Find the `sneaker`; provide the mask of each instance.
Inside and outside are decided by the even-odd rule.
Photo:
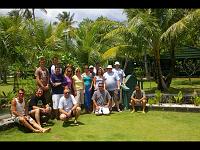
[[[122,112],[119,108],[118,111],[118,112]]]
[[[143,111],[141,112],[144,114],[147,112]]]
[[[135,111],[135,109],[130,112],[132,113],[136,112]]]
[[[77,127],[79,125],[77,121],[78,120],[74,120],[74,123]]]

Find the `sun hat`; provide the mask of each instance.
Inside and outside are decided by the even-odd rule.
[[[120,64],[117,60],[114,65],[120,65]]]
[[[112,69],[112,65],[108,65],[107,68],[108,69]]]
[[[94,68],[93,64],[92,66],[91,64],[89,67],[90,70],[90,68]]]

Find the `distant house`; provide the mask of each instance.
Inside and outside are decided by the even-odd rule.
[[[175,51],[175,55],[176,61],[183,61],[181,62],[190,60],[194,63],[197,63],[197,61],[200,61],[200,48],[191,47],[187,46],[182,47],[178,48]],[[164,75],[165,75],[169,72],[170,66],[170,55],[168,51],[163,53],[162,53],[160,57],[161,66],[163,74]],[[187,76],[187,75],[184,70],[180,69],[180,66],[179,69],[177,69],[176,68],[175,75],[180,77]],[[191,76],[195,77],[199,77],[200,75],[200,65],[199,67],[198,65],[199,69],[196,73]],[[193,67],[191,66],[190,66],[188,67]]]

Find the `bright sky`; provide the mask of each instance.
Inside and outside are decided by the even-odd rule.
[[[36,17],[42,18],[53,23],[54,21],[58,21],[56,17],[57,17],[58,14],[64,12],[62,11],[70,12],[71,16],[74,12],[74,21],[77,21],[79,24],[83,19],[84,18],[88,18],[93,20],[99,18],[97,17],[103,16],[116,21],[122,21],[126,20],[126,17],[124,13],[123,14],[123,9],[45,9],[47,10],[47,14],[46,14],[39,9],[36,9],[35,11]],[[0,9],[0,15],[4,15],[8,13],[11,9]]]

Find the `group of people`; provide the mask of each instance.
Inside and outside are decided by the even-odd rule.
[[[39,61],[39,67],[36,69],[35,74],[36,79],[37,89],[34,95],[28,103],[28,107],[26,107],[24,96],[25,91],[21,88],[18,92],[18,96],[12,100],[11,110],[15,121],[21,124],[30,129],[34,132],[49,132],[52,128],[42,128],[41,123],[41,116],[44,115],[51,117],[52,119],[56,118],[58,120],[67,121],[70,117],[75,117],[74,122],[75,125],[79,125],[78,124],[77,120],[80,115],[82,109],[84,108],[86,113],[91,113],[92,111],[97,115],[106,114],[110,114],[114,105],[116,106],[118,112],[122,111],[119,107],[120,94],[122,94],[120,91],[120,86],[125,83],[125,75],[124,71],[120,67],[120,63],[116,61],[113,69],[112,65],[108,65],[105,69],[101,67],[98,62],[95,67],[91,65],[90,66],[86,65],[84,67],[84,72],[82,73],[79,67],[75,68],[74,75],[73,72],[74,68],[70,65],[68,65],[64,68],[64,72],[61,70],[63,69],[59,64],[58,58],[54,56],[50,69],[45,68],[45,58],[41,57]],[[136,111],[134,107],[137,102],[141,102],[143,107],[143,113],[145,113],[146,99],[144,91],[140,90],[139,86],[137,85],[131,97],[131,104],[133,108],[132,112]]]

